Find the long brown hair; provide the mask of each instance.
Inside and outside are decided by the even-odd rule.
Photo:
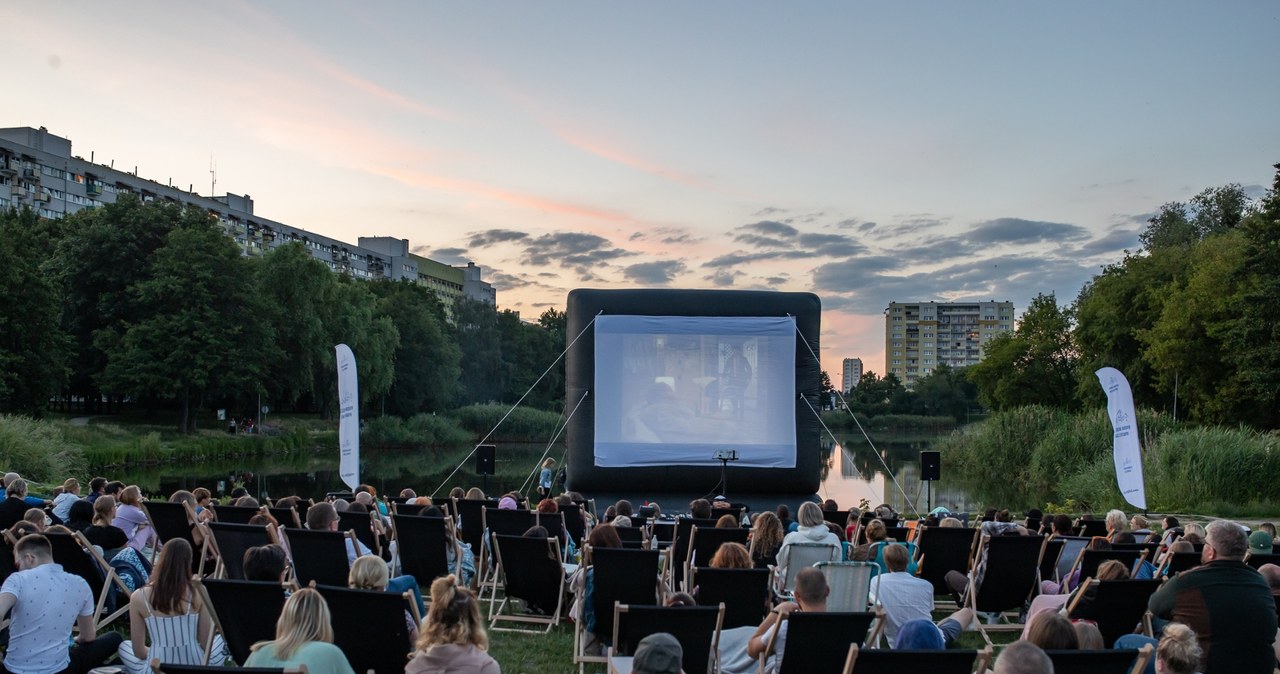
[[[113,496],[107,495],[101,495],[93,503],[93,511],[94,513],[92,522],[94,525],[106,527],[112,525],[113,512],[116,507],[116,500]]]
[[[173,615],[186,612],[184,605],[190,594],[190,581],[193,555],[191,546],[185,539],[175,538],[167,542],[163,547],[150,580],[151,591],[149,601],[154,611],[161,614]]]
[[[482,650],[488,650],[488,640],[475,595],[468,588],[459,586],[454,575],[438,578],[431,584],[430,593],[431,600],[426,619],[417,644],[418,650],[424,650],[437,645],[472,645]]]
[[[781,545],[784,535],[781,522],[775,513],[766,511],[756,517],[751,535],[753,542],[753,549],[761,556],[769,555],[776,551]]]

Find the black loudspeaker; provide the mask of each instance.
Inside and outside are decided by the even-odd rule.
[[[496,445],[479,445],[476,449],[476,475],[495,475],[496,449]]]
[[[920,454],[920,460],[921,480],[926,481],[936,481],[940,480],[941,468],[939,451],[922,451]]]

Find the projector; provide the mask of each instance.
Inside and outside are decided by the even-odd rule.
[[[738,454],[737,450],[717,450],[712,457],[716,460],[723,461],[734,461],[738,460]]]

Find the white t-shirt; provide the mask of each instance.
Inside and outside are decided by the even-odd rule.
[[[884,633],[891,647],[896,647],[896,639],[900,627],[908,621],[918,619],[931,620],[934,603],[933,585],[928,581],[914,576],[906,572],[895,572],[878,575],[872,583],[870,599],[885,609],[885,624]]]
[[[53,502],[52,513],[65,523],[69,518],[69,512],[73,503],[81,499],[75,493],[65,492],[56,497]]]
[[[93,595],[87,583],[78,576],[64,572],[60,564],[46,563],[34,568],[12,573],[0,588],[0,593],[13,595],[17,600],[13,609],[8,650],[4,662],[5,669],[14,674],[39,674],[62,671],[70,665],[69,648],[72,629],[78,616],[94,614]]]
[[[772,636],[774,630],[778,628],[779,632],[775,646],[774,653],[767,659],[765,670],[766,674],[776,674],[783,657],[786,643],[789,621],[780,621],[767,629],[759,638],[767,645]]]

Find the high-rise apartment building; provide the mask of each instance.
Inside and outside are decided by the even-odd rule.
[[[352,244],[255,215],[253,200],[247,195],[202,196],[192,191],[159,183],[72,155],[72,141],[49,133],[46,128],[0,128],[0,208],[29,206],[45,218],[58,219],[78,211],[114,202],[121,194],[135,194],[144,202],[159,200],[197,207],[213,215],[246,256],[258,256],[273,248],[295,241],[302,243],[311,255],[337,273],[369,280],[408,280],[429,287],[441,300],[450,315],[455,301],[464,295],[496,304],[496,293],[491,285],[481,279],[480,268],[471,263],[464,267],[454,267],[411,253],[408,240],[388,237],[362,237]]]
[[[996,335],[1013,331],[1014,311],[1012,302],[990,302],[920,303],[891,303],[885,311],[885,340],[886,374],[893,374],[910,388],[918,378],[928,375],[940,363],[954,368],[976,364],[983,358],[985,345]]]
[[[861,379],[863,372],[863,363],[861,358],[845,358],[843,361],[843,371],[841,391],[846,394],[852,389],[857,386]]]

